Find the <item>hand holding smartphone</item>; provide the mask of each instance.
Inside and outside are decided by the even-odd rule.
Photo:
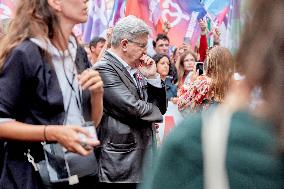
[[[197,75],[202,75],[204,71],[204,63],[202,62],[195,62],[195,68]]]
[[[93,147],[88,144],[87,141],[88,140],[92,140],[97,141],[98,139],[95,126],[93,122],[89,121],[86,122],[81,126],[88,131],[91,137],[88,136],[82,133],[78,134],[80,135],[81,145],[87,150],[91,150]]]

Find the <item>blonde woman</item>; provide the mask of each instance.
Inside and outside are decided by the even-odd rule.
[[[180,95],[178,101],[178,106],[180,111],[187,112],[193,112],[208,108],[212,103],[221,103],[223,102],[233,76],[234,65],[233,62],[233,58],[229,50],[227,48],[216,46],[209,50],[204,64],[205,74],[200,76],[197,76],[195,80],[192,82],[183,86],[183,87],[180,91]]]

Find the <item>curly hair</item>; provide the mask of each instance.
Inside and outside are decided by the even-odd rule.
[[[16,15],[14,19],[12,19],[8,29],[9,32],[5,35],[1,41],[0,52],[0,70],[2,69],[6,58],[15,47],[23,41],[28,38],[35,37],[41,37],[46,39],[49,38],[51,39],[56,36],[60,35],[60,31],[59,22],[54,10],[49,5],[47,0],[22,0],[17,2],[17,6],[15,15]]]
[[[228,90],[233,76],[234,70],[233,56],[232,55],[228,49],[223,47],[217,46],[216,46],[209,50],[208,52],[205,63],[206,69],[206,75],[212,80],[211,91],[212,95],[214,96],[214,100],[218,102],[223,102],[225,96]]]

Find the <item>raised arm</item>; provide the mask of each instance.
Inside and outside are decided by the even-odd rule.
[[[203,62],[205,60],[206,56],[206,52],[208,48],[207,38],[206,33],[207,33],[207,29],[206,22],[204,20],[200,20],[199,23],[200,28],[201,30],[200,43],[199,47],[200,61]]]

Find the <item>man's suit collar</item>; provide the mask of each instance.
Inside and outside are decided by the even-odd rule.
[[[113,66],[115,66],[121,70],[135,86],[135,83],[133,79],[130,74],[124,66],[117,58],[107,51],[106,51],[103,57],[103,59],[105,59],[113,64]]]

